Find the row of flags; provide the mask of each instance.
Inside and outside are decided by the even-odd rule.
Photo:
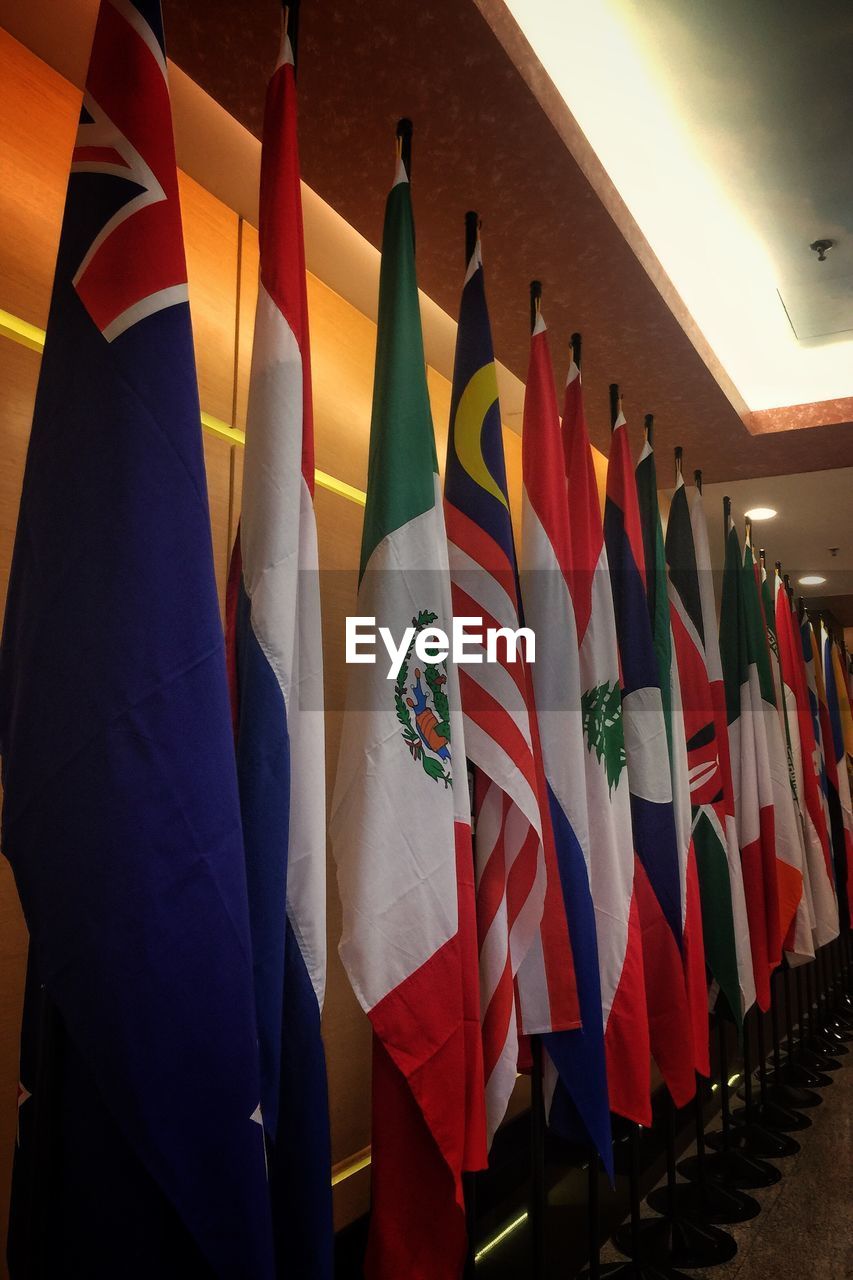
[[[514,544],[478,220],[469,214],[443,491],[439,482],[418,308],[407,154],[411,125],[402,121],[396,179],[388,202],[383,240],[377,365],[358,610],[399,633],[460,617],[511,630],[524,622],[536,635],[536,662],[525,663],[523,645],[489,665],[417,664],[410,648],[392,691],[382,672],[352,673],[330,826],[345,922],[340,954],[374,1031],[373,1196],[366,1274],[458,1277],[466,1255],[464,1175],[484,1168],[519,1072],[530,1067],[529,1036],[542,1037],[549,1121],[560,1133],[592,1144],[612,1174],[611,1114],[649,1125],[653,1058],[677,1107],[694,1097],[698,1076],[709,1076],[708,1010],[716,1003],[740,1026],[750,1007],[769,1008],[771,974],[782,961],[801,963],[839,932],[838,900],[848,855],[841,823],[832,858],[809,860],[783,678],[814,686],[815,742],[850,715],[849,691],[834,678],[830,700],[820,668],[841,669],[830,640],[818,665],[778,573],[773,585],[728,518],[721,619],[718,626],[701,483],[688,495],[680,464],[664,537],[650,421],[635,469],[617,387],[603,514],[584,414],[577,339],[560,418],[539,287],[535,287],[523,423],[521,555]],[[851,807],[839,777],[813,752],[804,763],[829,833],[834,779],[839,816]],[[777,602],[790,640],[783,667],[777,635]]]
[[[159,0],[101,0],[71,173],[18,525],[0,661],[3,835],[30,931],[9,1257],[13,1280],[44,1270],[102,1275],[332,1278],[333,1264],[329,1122],[321,1022],[326,972],[324,718],[310,364],[292,48],[286,31],[266,99],[260,196],[260,268],[240,526],[229,576],[225,642],[216,597]],[[523,543],[515,546],[478,225],[470,216],[443,487],[439,477],[420,320],[409,174],[410,125],[400,122],[396,175],[385,209],[373,408],[357,609],[397,635],[450,629],[454,616],[536,633],[538,651],[462,667],[409,649],[392,680],[379,665],[351,673],[329,825],[344,919],[339,953],[373,1033],[372,1204],[366,1274],[377,1279],[459,1277],[468,1247],[463,1176],[482,1168],[535,1035],[542,1041],[551,1125],[591,1143],[612,1175],[611,1113],[649,1125],[652,1056],[679,1107],[708,1073],[708,986],[738,1024],[754,1002],[766,1009],[774,967],[807,959],[849,923],[853,829],[848,766],[853,750],[850,692],[837,644],[797,616],[779,571],[770,576],[728,520],[719,641],[701,484],[689,496],[680,470],[664,537],[650,423],[636,470],[615,388],[605,508],[601,511],[583,402],[577,338],[560,415],[544,320],[536,293],[523,424]]]

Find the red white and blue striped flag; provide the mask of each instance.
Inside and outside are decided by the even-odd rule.
[[[577,634],[569,583],[572,555],[560,421],[545,323],[539,310],[532,336],[524,405],[523,444],[523,519],[521,577],[525,619],[537,636],[537,654],[532,670],[548,804],[571,941],[582,1028],[548,1035],[545,1046],[566,1091],[558,1095],[570,1110],[564,1121],[561,1102],[551,1106],[551,1121],[569,1137],[585,1136],[597,1149],[608,1172],[612,1177],[613,1163],[595,911],[590,882],[592,857],[585,780],[585,754]]]
[[[280,1263],[313,1280],[332,1275],[330,1147],[325,1063],[320,1027],[326,973],[325,894],[326,841],[323,681],[316,521],[313,508],[314,464],[311,380],[293,54],[287,33],[267,91],[262,152],[260,203],[260,272],[249,395],[241,522],[233,553],[228,598],[228,647],[251,922],[261,1066],[261,1113],[268,1142],[270,1183]]]
[[[643,940],[645,979],[651,1050],[677,1107],[684,1105],[696,1092],[690,1016],[683,966],[682,889],[665,723],[660,684],[645,593],[645,561],[636,484],[630,456],[625,418],[620,409],[613,428],[607,478],[607,495],[604,523],[621,660],[622,700],[634,841],[638,862],[635,882]]]
[[[531,685],[521,646],[498,644],[496,661],[459,667],[467,757],[474,770],[474,844],[480,960],[480,989],[488,1135],[490,1141],[506,1110],[518,1071],[518,1033],[531,1034],[577,1027],[579,1019],[567,925],[547,808],[542,814],[543,779]],[[463,290],[456,350],[445,483],[445,504],[454,615],[482,619],[484,627],[518,629],[520,612],[515,552],[510,515],[495,368],[478,237],[470,257]]]
[[[635,892],[635,866],[614,608],[596,477],[584,409],[580,368],[573,358],[568,372],[563,420],[563,440],[567,483],[572,563],[568,577],[578,637],[585,776],[590,833],[590,883],[595,913],[610,1109],[635,1123],[651,1124],[649,1027],[646,1006],[641,927]]]

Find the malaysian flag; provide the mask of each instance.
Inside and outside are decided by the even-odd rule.
[[[505,1113],[518,1070],[518,1028],[526,1034],[568,1029],[580,1024],[566,919],[544,794],[531,685],[521,646],[497,644],[497,659],[459,667],[467,757],[473,769],[474,837],[484,1062],[488,1132],[490,1140]],[[461,305],[454,371],[445,484],[445,503],[454,615],[482,619],[483,627],[518,629],[520,614],[516,559],[509,506],[499,402],[478,235],[469,255]]]

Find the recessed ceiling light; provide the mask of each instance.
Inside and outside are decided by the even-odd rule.
[[[773,518],[778,514],[775,509],[767,507],[756,507],[745,512],[745,516],[754,521],[761,521]]]
[[[815,586],[820,585],[826,582],[826,578],[819,575],[812,574],[801,577],[797,580],[799,584],[805,586]]]

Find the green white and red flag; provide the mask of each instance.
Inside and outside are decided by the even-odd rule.
[[[725,693],[735,813],[741,857],[757,1003],[764,1012],[770,1007],[770,976],[782,959],[773,790],[765,722],[768,710],[777,715],[770,703],[772,683],[753,570],[745,567],[737,532],[726,503],[726,541],[720,617],[720,652]]]
[[[485,1119],[470,814],[458,675],[451,661],[420,662],[410,650],[395,678],[388,678],[383,664],[358,666],[350,679],[330,826],[343,913],[340,954],[357,997],[373,1027],[372,1206],[365,1275],[372,1280],[459,1280],[467,1248],[462,1172],[486,1165]],[[387,203],[382,246],[376,368],[357,611],[401,637],[408,627],[451,629],[450,581],[442,500],[427,383],[415,264],[414,230],[408,176],[401,158]]]

